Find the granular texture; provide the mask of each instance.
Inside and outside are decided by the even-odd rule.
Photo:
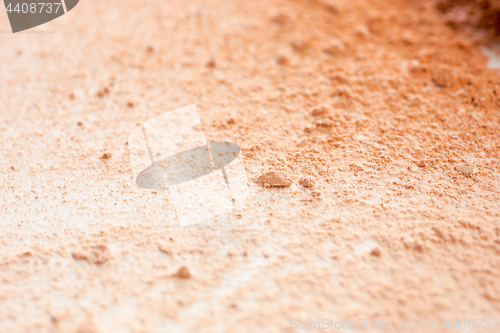
[[[481,45],[494,42],[494,34],[477,31],[481,21],[471,21],[470,30],[453,27],[446,18],[459,4],[440,9],[436,1],[328,0],[199,0],[185,1],[85,0],[65,16],[23,34],[0,34],[2,92],[0,96],[0,332],[292,332],[290,321],[314,322],[326,319],[341,322],[360,319],[376,322],[423,322],[423,329],[404,331],[427,332],[429,320],[494,319],[500,314],[500,88],[498,71],[489,69]],[[133,182],[127,142],[130,132],[148,120],[172,110],[196,103],[207,141],[229,141],[239,144],[248,182],[243,200],[237,196],[244,191],[232,186],[235,209],[204,225],[180,228],[174,206],[165,191],[139,189]],[[288,187],[264,187],[253,181],[268,171],[279,172],[294,180]],[[1,31],[10,30],[5,16],[0,19]],[[315,180],[312,188],[300,183],[301,178]],[[493,332],[483,326],[473,332]]]

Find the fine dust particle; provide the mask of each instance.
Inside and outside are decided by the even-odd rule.
[[[380,257],[381,253],[380,249],[378,248],[374,248],[370,253],[371,255],[376,257]]]
[[[282,11],[279,11],[271,15],[271,22],[280,26],[285,25],[283,24],[287,23],[288,19],[287,15]]]
[[[318,198],[321,196],[321,192],[317,191],[315,191],[311,193],[312,196]]]
[[[327,115],[329,113],[329,109],[327,106],[323,105],[318,105],[311,110],[311,115],[314,117],[318,117]]]
[[[109,94],[110,90],[106,87],[102,89],[97,92],[97,96],[102,98],[103,97]]]
[[[296,52],[299,53],[303,53],[309,49],[310,45],[309,41],[305,39],[296,39],[298,40],[294,40],[291,44],[292,49]]]
[[[272,171],[263,174],[257,178],[256,182],[261,184],[265,186],[267,185],[273,187],[286,187],[291,185],[293,181],[281,172],[279,171]]]
[[[78,328],[77,333],[96,333],[98,332],[94,327],[87,324],[84,324]]]
[[[112,157],[112,154],[110,153],[105,153],[99,158],[107,160],[108,159]]]
[[[455,167],[455,171],[456,171],[464,176],[464,177],[469,178],[472,176],[473,170],[471,166],[464,164],[463,165],[459,165]]]
[[[105,245],[97,245],[92,247],[79,249],[72,252],[72,255],[75,260],[85,260],[91,263],[95,264],[100,265],[106,262],[111,259],[111,252],[109,248]]]
[[[334,126],[335,125],[333,121],[329,119],[322,119],[317,121],[316,120],[315,125],[318,127],[329,128]]]
[[[167,245],[160,245],[159,248],[160,252],[167,254],[171,254],[171,250],[169,246]]]
[[[180,279],[189,279],[191,276],[187,268],[183,266],[177,272],[173,274],[173,277],[176,277]]]
[[[282,65],[280,66],[287,65],[289,63],[289,59],[284,55],[279,55],[274,58],[276,59],[274,59],[277,64]]]
[[[130,108],[134,107],[135,104],[133,103],[135,102],[129,101],[127,104],[128,107]]]
[[[314,179],[312,177],[308,177],[306,176],[301,179],[299,183],[304,187],[306,188],[310,188],[314,187],[315,183]]]
[[[323,48],[323,52],[331,56],[334,56],[342,54],[345,49],[345,45],[342,41],[335,39],[331,41]]]
[[[215,68],[216,66],[216,62],[214,58],[210,58],[205,64],[205,67],[210,68]]]
[[[421,161],[416,165],[421,168],[425,168],[426,166],[426,164],[424,160]]]
[[[451,72],[446,68],[439,68],[434,72],[433,76],[433,80],[436,85],[443,88],[446,87],[450,87],[452,84],[453,78]]]
[[[311,133],[313,132],[313,128],[311,126],[307,126],[304,128],[304,132],[307,133]]]
[[[353,163],[349,165],[350,170],[352,171],[359,172],[364,170],[363,167],[360,166],[356,164]]]
[[[363,25],[359,25],[355,30],[356,35],[359,37],[367,38],[371,35],[367,27]]]

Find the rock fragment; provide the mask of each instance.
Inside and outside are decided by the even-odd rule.
[[[272,171],[263,174],[257,178],[256,182],[265,186],[278,187],[286,187],[291,185],[292,184],[292,180],[286,176],[286,175],[279,171]]]
[[[424,160],[421,161],[416,165],[421,168],[425,168],[426,166],[426,164]]]

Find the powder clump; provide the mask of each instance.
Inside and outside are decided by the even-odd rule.
[[[263,174],[257,178],[256,182],[261,184],[265,186],[278,187],[286,187],[291,185],[292,184],[292,180],[286,176],[286,175],[279,171],[272,171]]]
[[[72,257],[76,260],[85,260],[91,263],[99,265],[103,264],[111,259],[111,252],[109,248],[105,245],[98,245],[88,248],[84,248],[76,250],[72,252]]]

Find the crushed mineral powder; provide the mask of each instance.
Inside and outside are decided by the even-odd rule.
[[[314,179],[311,177],[306,176],[301,179],[299,183],[305,188],[310,188],[314,187],[315,183]]]
[[[293,182],[293,181],[280,171],[270,171],[272,172],[267,172],[259,176],[256,180],[256,182],[263,185],[267,185],[273,187],[285,187],[290,186]]]
[[[463,165],[459,165],[455,167],[455,171],[456,171],[464,176],[464,177],[469,178],[472,176],[473,172],[473,170],[471,166],[464,164]]]
[[[91,263],[99,265],[103,264],[111,259],[111,252],[109,248],[105,245],[101,245],[91,246],[93,247],[83,248],[79,249],[72,252],[72,257],[77,260],[85,260]]]
[[[110,153],[105,153],[99,158],[107,160],[108,159],[112,157],[112,154]]]

